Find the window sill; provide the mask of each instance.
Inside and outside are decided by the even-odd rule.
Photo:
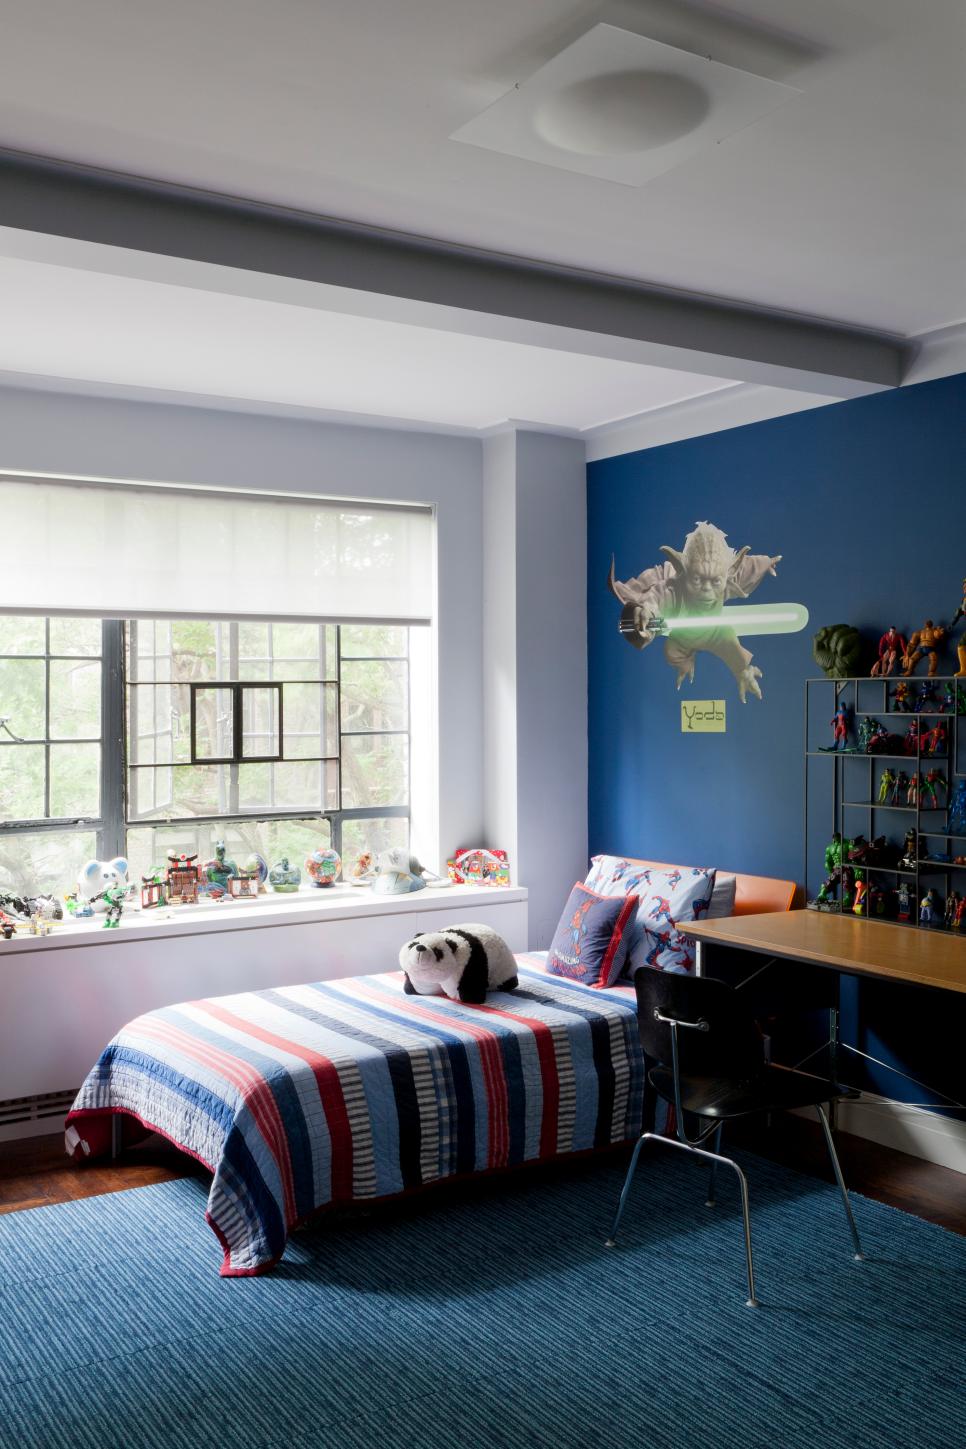
[[[249,900],[231,900],[187,906],[127,911],[117,929],[104,929],[102,916],[84,920],[67,919],[53,923],[49,936],[34,936],[20,929],[9,942],[0,938],[0,961],[10,955],[55,949],[129,944],[141,940],[209,934],[333,920],[411,914],[451,907],[462,914],[467,907],[526,901],[528,892],[524,887],[484,887],[468,886],[434,887],[402,896],[377,896],[369,889],[340,884],[321,890],[305,889],[290,896],[268,895]]]

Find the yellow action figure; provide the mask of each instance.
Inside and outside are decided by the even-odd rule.
[[[966,633],[958,640],[957,649],[959,667],[956,677],[966,677]],[[950,628],[954,628],[959,619],[966,616],[966,578],[963,578],[963,598],[952,620]]]
[[[936,675],[938,664],[938,648],[946,633],[945,628],[934,626],[932,619],[927,619],[922,629],[915,632],[909,637],[908,650],[903,661],[903,673],[908,676],[913,672],[920,658],[927,654],[929,660],[928,677]]]

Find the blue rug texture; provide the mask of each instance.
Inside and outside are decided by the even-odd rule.
[[[220,1279],[220,1248],[204,1222],[205,1184],[189,1179],[0,1217],[0,1446],[21,1449],[284,1449],[515,1449],[614,1446],[654,1449],[958,1449],[965,1447],[966,1240],[865,1199],[853,1200],[870,1261],[856,1264],[836,1190],[753,1157],[747,1158],[761,1309],[747,1309],[737,1189],[721,1175],[717,1209],[704,1208],[704,1173],[682,1157],[657,1150],[643,1160],[616,1251],[602,1247],[623,1175],[622,1158],[599,1159],[468,1183],[368,1211],[326,1216],[295,1236],[282,1263],[266,1278]]]

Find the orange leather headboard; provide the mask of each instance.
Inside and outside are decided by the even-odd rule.
[[[755,914],[790,910],[794,902],[797,888],[794,882],[774,878],[735,873],[736,877],[735,915]],[[647,860],[629,858],[632,864],[659,869],[675,869],[674,865]]]

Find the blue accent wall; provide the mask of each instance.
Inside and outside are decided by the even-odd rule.
[[[589,829],[590,850],[803,879],[803,680],[820,672],[811,657],[811,635],[822,624],[848,621],[876,640],[891,622],[907,635],[928,617],[948,623],[960,600],[966,565],[966,374],[592,463],[588,467]],[[741,704],[730,671],[712,655],[698,654],[695,679],[678,693],[660,641],[639,652],[618,635],[619,604],[606,587],[612,553],[620,580],[661,561],[660,544],[680,547],[697,520],[709,520],[725,530],[732,546],[783,556],[776,578],[767,577],[748,602],[791,601],[806,604],[812,619],[802,634],[744,639],[762,673],[763,699]],[[926,1030],[924,1017],[937,1015],[932,995],[870,986],[847,994],[842,1007],[854,1040],[869,1052],[936,1078],[937,1040]],[[727,701],[727,733],[684,735],[680,728],[680,700],[722,698]],[[939,1041],[960,1061],[966,1022],[966,1001],[944,998]],[[892,1078],[875,1073],[868,1084],[907,1101],[922,1099]],[[956,650],[950,640],[939,672],[955,673]],[[958,1068],[945,1088],[963,1100]]]

